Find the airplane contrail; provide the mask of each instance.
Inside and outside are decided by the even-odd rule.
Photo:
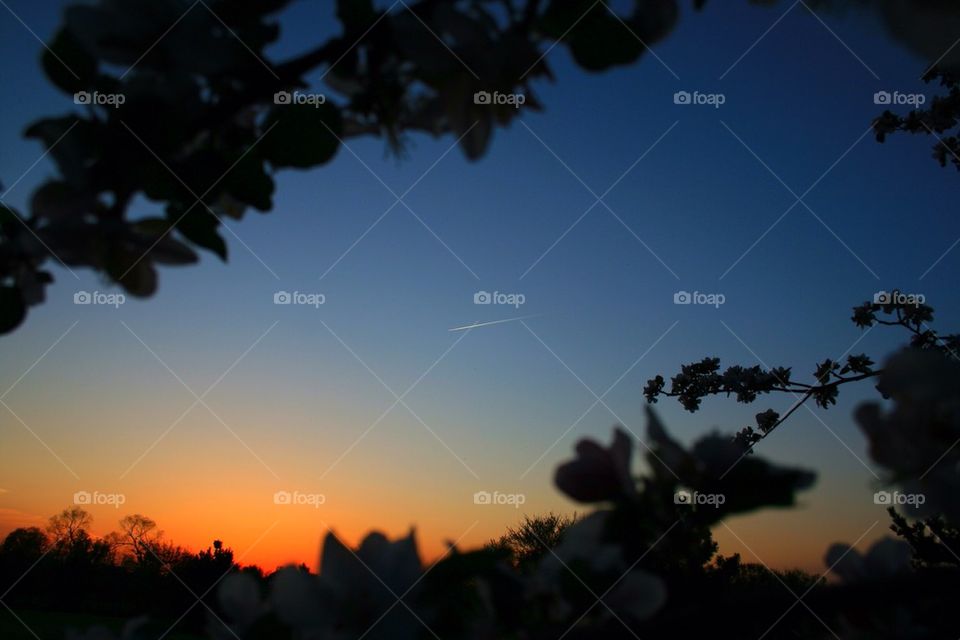
[[[537,315],[528,315],[519,317],[503,319],[485,322],[479,322],[468,325],[448,329],[449,332],[453,332],[466,330],[484,326],[494,325],[504,323],[522,320],[537,317]]]

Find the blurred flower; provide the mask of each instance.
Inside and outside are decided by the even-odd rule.
[[[265,606],[262,601],[259,583],[254,577],[247,573],[235,572],[225,578],[218,589],[218,597],[221,608],[228,618],[241,628],[245,628],[254,622],[263,614]]]
[[[402,595],[416,582],[422,571],[422,564],[418,554],[414,531],[410,530],[407,537],[390,542],[383,533],[373,532],[367,535],[356,552],[343,545],[331,531],[326,537],[322,553],[320,580],[331,588],[343,591],[383,591],[384,585],[397,596]],[[391,604],[395,598],[390,598]]]
[[[610,511],[602,510],[593,513],[577,521],[565,530],[560,543],[546,556],[541,564],[541,571],[545,573],[552,579],[559,574],[563,565],[580,560],[593,571],[600,572],[622,569],[622,561],[620,549],[617,545],[604,541],[604,532]]]
[[[671,437],[653,410],[647,406],[648,420],[647,434],[651,445],[647,459],[657,481],[672,488],[679,485],[700,493],[723,497],[723,501],[710,503],[710,508],[698,510],[699,517],[717,520],[730,513],[745,513],[766,506],[789,506],[795,503],[797,492],[810,488],[815,483],[816,475],[804,469],[777,465],[749,452],[747,446],[734,437],[714,432],[700,438],[688,449]]]
[[[647,409],[648,423],[648,436],[655,449],[660,466],[666,467],[666,471],[676,473],[685,481],[689,481],[691,475],[700,475],[712,478],[720,477],[734,465],[745,455],[747,448],[733,438],[713,432],[697,440],[688,452],[684,447],[671,437],[655,412],[648,405]]]
[[[647,572],[639,570],[631,570],[623,577],[603,599],[614,611],[632,618],[636,621],[641,621],[647,619],[659,610],[666,602],[666,591],[663,581],[659,578]]]
[[[655,411],[648,405],[646,409],[647,417],[647,433],[648,439],[655,447],[656,455],[651,457],[651,464],[656,474],[673,476],[676,472],[672,470],[688,466],[692,463],[691,457],[679,443],[670,437]]]
[[[727,435],[723,435],[718,432],[712,432],[693,443],[691,450],[698,471],[707,478],[720,478],[729,471],[733,466],[738,464],[747,453],[747,449],[742,443]]]
[[[878,385],[881,392],[894,402],[890,411],[884,411],[879,403],[864,403],[857,408],[854,416],[868,439],[870,458],[890,471],[892,481],[898,484],[908,493],[923,494],[925,499],[903,507],[913,517],[923,517],[941,513],[955,524],[960,522],[960,502],[955,498],[960,490],[960,451],[955,446],[960,437],[960,364],[938,351],[909,349],[893,356],[887,363]]]
[[[573,614],[573,608],[561,594],[562,573],[584,571],[584,576],[577,575],[578,580],[587,580],[594,577],[605,577],[608,587],[597,592],[598,596],[608,590],[602,600],[615,611],[637,620],[646,619],[660,609],[666,600],[666,591],[663,580],[643,570],[627,568],[619,546],[606,540],[604,534],[611,511],[604,510],[595,512],[571,525],[564,533],[561,541],[541,562],[529,585],[530,594],[541,601],[546,596],[554,598],[549,610],[553,619],[561,619]]]
[[[321,556],[321,571],[317,577],[293,567],[284,568],[274,577],[270,600],[279,619],[306,637],[344,638],[363,634],[367,638],[413,638],[420,630],[420,622],[403,607],[395,606],[397,599],[409,594],[422,574],[422,564],[419,557],[414,533],[412,529],[407,537],[392,541],[379,532],[370,533],[355,551],[346,546],[331,532],[325,538]]]
[[[335,609],[332,597],[326,597],[316,576],[292,565],[279,570],[272,579],[271,585],[270,602],[278,618],[287,625],[302,632],[324,628],[332,625],[335,613]]]
[[[883,23],[892,36],[922,57],[937,61],[937,66],[950,71],[956,71],[960,66],[960,55],[953,46],[956,42],[956,34],[960,26],[960,17],[957,13],[955,4],[950,2],[911,2],[886,1],[866,4],[876,7]]]
[[[909,543],[886,537],[872,544],[865,555],[861,555],[858,551],[843,543],[836,543],[829,548],[825,556],[825,563],[843,582],[853,582],[865,580],[887,578],[910,569],[912,553]]]
[[[560,465],[555,472],[555,483],[562,492],[577,501],[588,503],[631,497],[636,494],[636,487],[630,473],[630,467],[632,452],[632,443],[628,435],[619,427],[614,430],[613,442],[606,449],[591,439],[580,440],[575,447],[576,457],[572,460]]]

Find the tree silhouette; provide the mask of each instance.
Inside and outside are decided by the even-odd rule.
[[[156,554],[155,550],[163,533],[157,530],[157,523],[153,520],[140,514],[132,514],[124,517],[119,521],[120,532],[108,536],[115,549],[123,549],[129,552],[134,562],[138,565],[143,565],[148,561],[152,561],[152,557]]]
[[[960,78],[955,71],[938,68],[933,68],[924,75],[924,81],[928,83],[937,83],[945,93],[932,99],[929,107],[915,109],[902,116],[888,109],[874,121],[873,126],[877,141],[883,143],[889,135],[898,132],[904,132],[914,134],[931,135],[935,140],[932,156],[943,167],[952,164],[960,171],[960,142],[956,130],[960,122]]]
[[[576,517],[551,513],[540,516],[524,516],[523,521],[515,527],[511,527],[500,537],[488,543],[487,548],[506,553],[513,564],[519,567],[528,567],[538,562],[551,549],[559,544],[566,529],[576,522]]]
[[[47,529],[53,540],[54,545],[61,546],[72,546],[79,541],[88,536],[88,530],[93,520],[91,515],[83,509],[75,506],[66,508],[59,513],[49,518]]]
[[[879,377],[884,373],[883,368],[876,368],[874,360],[865,354],[849,355],[844,363],[828,358],[817,364],[810,382],[794,381],[791,367],[773,367],[732,365],[721,373],[719,358],[710,357],[682,366],[680,372],[671,378],[669,389],[663,376],[658,375],[648,381],[643,391],[648,403],[655,403],[662,397],[675,397],[687,411],[697,412],[703,398],[717,395],[732,396],[739,402],[748,404],[756,401],[759,396],[774,393],[786,393],[794,396],[796,401],[783,416],[772,409],[767,409],[755,415],[756,425],[745,426],[737,435],[737,439],[751,448],[783,423],[798,409],[812,398],[818,406],[826,409],[835,404],[841,386]],[[861,329],[881,326],[900,327],[910,334],[909,347],[919,350],[932,350],[950,358],[960,351],[960,334],[940,335],[929,326],[933,321],[933,308],[925,304],[908,301],[898,290],[885,294],[888,299],[880,302],[866,302],[854,308],[851,320]]]
[[[0,555],[6,560],[25,567],[29,566],[40,559],[50,548],[51,542],[45,533],[38,527],[16,528],[9,533],[0,546]]]
[[[921,566],[934,567],[946,565],[960,566],[960,560],[952,550],[960,545],[960,529],[947,524],[941,516],[935,516],[911,523],[891,506],[887,511],[892,521],[890,529],[909,543],[912,549],[914,563]]]

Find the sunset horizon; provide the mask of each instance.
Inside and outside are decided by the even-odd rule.
[[[952,212],[960,166],[960,10],[946,2],[642,0],[250,0],[54,0],[0,0],[0,41],[8,90],[0,130],[0,515],[0,636],[14,640],[446,640],[728,637],[765,639],[956,638],[960,628],[948,603],[960,584],[960,335],[959,220]]]

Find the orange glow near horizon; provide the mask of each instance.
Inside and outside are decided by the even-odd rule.
[[[474,505],[469,494],[457,505],[415,507],[387,499],[364,499],[365,491],[362,487],[341,495],[350,499],[339,506],[328,502],[316,508],[305,505],[275,505],[272,493],[249,486],[250,494],[237,491],[210,501],[197,500],[185,506],[171,493],[166,501],[132,501],[119,508],[103,505],[85,506],[94,518],[93,535],[102,536],[116,529],[116,522],[129,513],[144,513],[157,521],[165,539],[193,552],[209,547],[216,538],[234,550],[236,561],[244,565],[258,565],[267,573],[283,565],[304,563],[312,570],[317,571],[322,541],[330,529],[345,543],[355,546],[372,530],[380,531],[392,539],[403,536],[414,526],[422,560],[428,565],[446,553],[450,541],[462,549],[475,548],[503,534],[506,528],[518,524],[524,516],[552,511],[566,513],[585,512],[556,495],[528,496],[534,509]],[[777,569],[798,568],[815,574],[823,571],[824,542],[808,528],[812,513],[799,510],[777,510],[733,519],[714,528],[714,536],[723,555],[740,554],[743,562],[764,564]],[[0,507],[0,537],[19,526],[45,526],[47,517],[14,509]],[[859,546],[865,547],[885,531],[879,525]],[[851,530],[846,536],[837,533],[837,540],[854,540],[864,532]],[[8,493],[0,497],[5,502],[14,497]],[[50,508],[52,514],[63,508]]]
[[[13,406],[50,448],[46,449],[28,430],[11,423],[0,452],[0,536],[19,526],[44,526],[49,516],[72,504],[75,491],[124,494],[122,506],[89,505],[95,536],[110,533],[124,515],[139,513],[155,519],[166,540],[195,552],[221,539],[242,564],[256,564],[268,572],[287,563],[304,563],[316,571],[322,539],[331,528],[346,543],[356,546],[369,531],[378,530],[396,539],[415,526],[421,557],[426,564],[441,556],[453,540],[463,549],[476,548],[518,524],[525,514],[589,512],[560,495],[552,485],[553,467],[569,456],[576,438],[588,436],[607,442],[608,426],[568,436],[524,476],[520,475],[556,436],[549,434],[539,439],[507,430],[482,416],[464,424],[461,415],[438,398],[430,423],[445,425],[442,437],[465,458],[458,459],[411,417],[398,411],[364,436],[364,430],[388,404],[305,407],[227,386],[208,400],[229,429],[200,405],[180,419],[191,400],[158,365],[156,391],[149,419],[144,417],[145,392],[114,391],[122,400],[109,405],[97,404],[79,382],[56,403],[46,402],[35,386],[16,390]],[[797,568],[820,573],[824,552],[831,542],[860,540],[868,523],[886,518],[873,503],[863,469],[831,471],[828,463],[815,490],[801,494],[797,509],[766,509],[755,515],[733,518],[713,530],[722,554],[740,553],[744,562],[761,562],[778,569]],[[523,493],[527,499],[520,510],[508,505],[474,505],[473,493],[479,490]],[[274,504],[277,491],[324,495],[319,506]],[[863,537],[864,546],[887,532],[880,524]],[[772,461],[801,457],[796,451],[772,451]],[[51,451],[71,453],[61,462]],[[502,446],[492,447],[486,438],[498,438]],[[133,385],[150,386],[150,378]],[[483,482],[470,475],[474,468]]]

